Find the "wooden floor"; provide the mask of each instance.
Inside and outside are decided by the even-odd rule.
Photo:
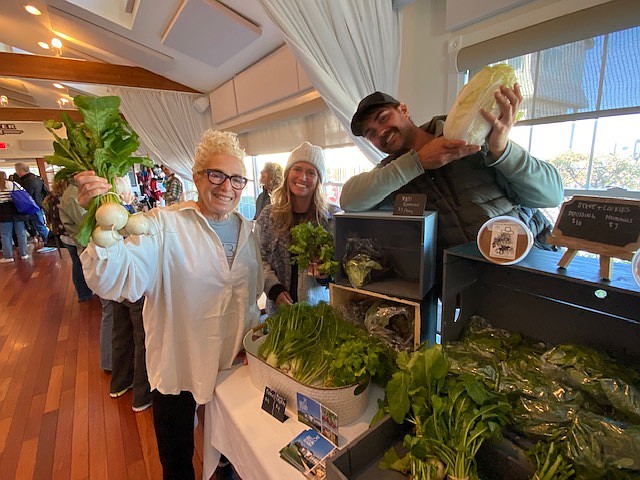
[[[154,432],[151,409],[135,414],[131,408],[131,391],[116,400],[109,397],[110,376],[99,368],[100,301],[95,297],[87,302],[79,304],[71,281],[71,262],[67,252],[63,249],[61,259],[57,252],[33,255],[26,262],[18,258],[13,264],[0,264],[0,479],[88,479],[141,480],[162,478]],[[200,426],[196,432],[196,454],[194,458],[197,478],[201,478],[202,464],[202,431]]]

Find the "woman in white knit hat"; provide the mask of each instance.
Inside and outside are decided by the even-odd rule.
[[[308,142],[304,142],[290,154],[284,173],[284,182],[272,195],[272,203],[264,208],[256,222],[259,228],[261,251],[265,276],[265,292],[268,296],[267,309],[270,314],[279,306],[305,301],[311,304],[329,300],[328,284],[329,278],[319,274],[314,263],[306,271],[298,271],[297,265],[291,263],[290,247],[290,230],[298,224],[310,222],[316,226],[320,225],[333,234],[333,215],[340,210],[337,206],[328,203],[322,188],[326,173],[323,149]]]

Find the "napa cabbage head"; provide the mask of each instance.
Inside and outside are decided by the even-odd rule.
[[[480,113],[481,108],[497,116],[501,113],[494,94],[502,84],[511,87],[518,81],[512,66],[505,64],[498,64],[485,67],[475,75],[471,79],[461,90],[447,116],[444,127],[444,134],[445,138],[463,140],[470,144],[482,146],[491,129],[491,125]]]

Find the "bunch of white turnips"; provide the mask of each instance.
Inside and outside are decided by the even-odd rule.
[[[93,231],[91,237],[93,241],[97,246],[106,248],[112,246],[118,241],[129,235],[141,235],[148,234],[150,230],[150,224],[144,213],[140,212],[131,215],[121,203],[118,201],[114,202],[104,203],[97,209],[95,217],[97,226]],[[117,196],[111,192],[105,195],[114,195],[117,199]]]

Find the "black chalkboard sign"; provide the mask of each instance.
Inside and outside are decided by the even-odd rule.
[[[553,233],[560,233],[565,236],[618,247],[623,247],[638,242],[640,235],[640,202],[632,200],[579,196],[575,196],[563,204]]]
[[[396,195],[394,205],[393,214],[403,216],[423,216],[427,198],[426,194],[417,193],[405,194],[401,193]]]
[[[262,409],[269,413],[281,422],[284,422],[288,418],[285,413],[286,409],[286,399],[275,391],[266,386],[265,388],[262,405]]]

